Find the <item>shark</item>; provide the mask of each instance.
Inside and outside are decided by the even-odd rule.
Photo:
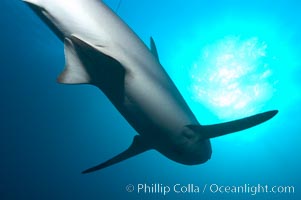
[[[210,139],[250,128],[269,120],[277,114],[279,110],[273,110],[236,120],[217,124],[201,125],[179,91],[176,86],[160,63],[155,41],[150,37],[150,48],[138,37],[134,31],[101,0],[22,0],[37,14],[64,44],[65,65],[64,69],[57,79],[60,84],[90,84],[99,88],[137,133],[129,147],[121,153],[102,163],[83,171],[84,174],[100,170],[143,153],[149,150],[155,150],[173,161],[186,165],[192,165],[203,164],[211,158],[212,152]]]

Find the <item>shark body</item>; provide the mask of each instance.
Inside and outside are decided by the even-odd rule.
[[[36,13],[54,32],[64,43],[66,65],[64,70],[58,78],[58,82],[66,84],[91,84],[101,89],[121,114],[138,133],[134,138],[133,142],[128,149],[105,162],[82,172],[87,173],[105,168],[151,149],[155,149],[170,159],[183,164],[190,165],[201,164],[210,159],[212,152],[210,141],[211,138],[246,129],[266,121],[274,116],[278,111],[274,110],[230,122],[206,126],[200,125],[173,82],[160,64],[155,44],[152,38],[150,50],[129,27],[109,8],[102,1],[96,0],[24,0]]]

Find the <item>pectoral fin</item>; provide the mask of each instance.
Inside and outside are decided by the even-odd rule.
[[[84,174],[93,172],[110,166],[123,161],[130,158],[142,153],[146,151],[151,149],[151,148],[147,142],[146,142],[142,136],[138,135],[136,136],[135,136],[133,141],[131,145],[128,149],[109,160],[105,162],[93,167],[86,170],[82,172]]]
[[[187,127],[194,131],[195,132],[199,133],[203,139],[208,139],[216,137],[225,135],[227,134],[236,132],[247,129],[262,123],[270,119],[275,116],[278,112],[277,110],[272,110],[274,111],[270,111],[258,114],[248,117],[241,119],[223,123],[212,125],[207,125],[203,126],[199,125],[188,125]]]

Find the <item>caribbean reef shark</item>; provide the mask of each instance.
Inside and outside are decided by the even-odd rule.
[[[58,83],[71,84],[90,84],[99,88],[107,97],[138,134],[134,138],[130,147],[120,154],[105,162],[82,172],[87,173],[102,169],[130,158],[149,150],[154,149],[173,161],[188,165],[194,165],[204,163],[211,158],[212,151],[209,139],[250,128],[268,120],[277,114],[277,109],[234,121],[212,125],[201,125],[192,112],[173,82],[160,63],[156,47],[152,37],[150,41],[150,50],[138,37],[115,13],[100,0],[23,0],[50,28],[64,43],[65,61],[66,65],[64,70],[58,78]]]

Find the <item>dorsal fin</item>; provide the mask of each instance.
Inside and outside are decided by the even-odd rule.
[[[139,135],[138,135],[136,136],[135,136],[132,143],[128,149],[109,160],[105,162],[93,167],[86,170],[82,172],[84,174],[93,172],[110,166],[123,161],[130,158],[142,153],[146,151],[151,149],[151,148],[147,142],[148,141],[145,141],[143,137]]]
[[[150,50],[152,53],[157,59],[159,62],[159,56],[157,50],[156,45],[153,38],[151,36],[150,38]]]

